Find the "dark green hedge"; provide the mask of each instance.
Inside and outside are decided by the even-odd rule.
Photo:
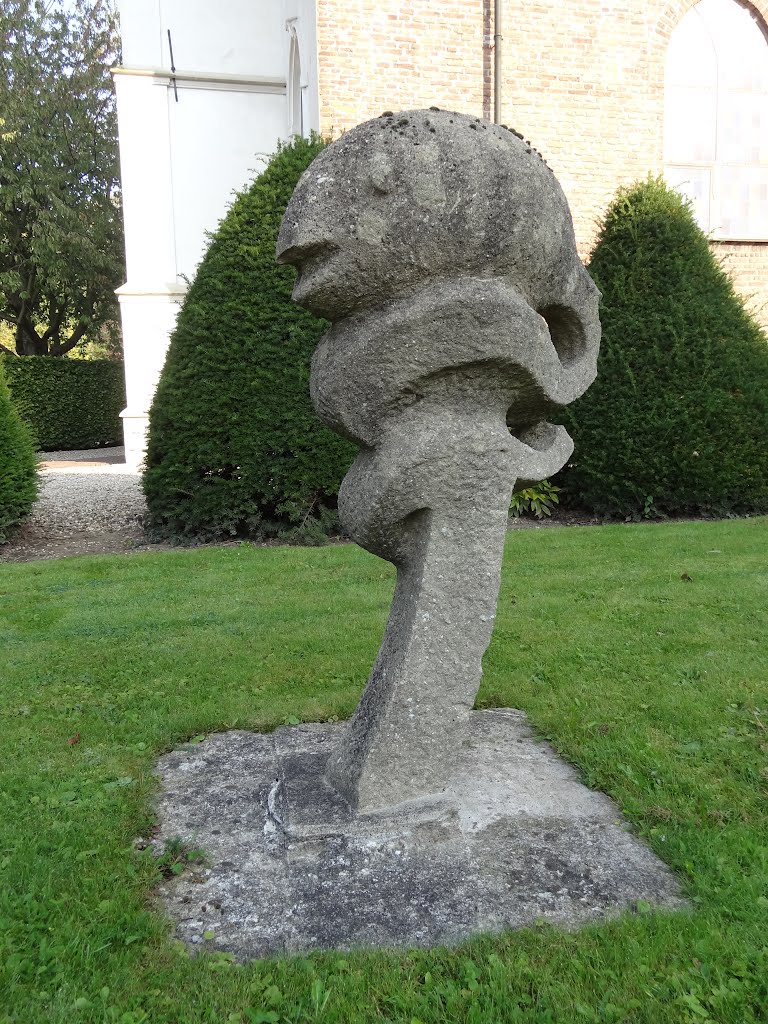
[[[157,538],[208,540],[234,535],[257,536],[321,533],[333,517],[338,486],[355,453],[353,447],[323,426],[314,414],[309,397],[310,356],[328,325],[290,302],[295,270],[275,263],[276,240],[282,216],[299,177],[325,143],[298,139],[280,150],[248,190],[238,196],[214,236],[182,306],[151,411],[144,486],[148,507],[148,526]]]
[[[43,356],[6,357],[4,362],[7,381],[15,404],[22,417],[31,429],[39,449],[45,451],[88,449],[123,444],[122,424],[119,414],[126,405],[123,362],[104,360],[84,360]]]
[[[36,458],[34,444],[30,433],[13,404],[3,371],[3,361],[0,359],[0,542],[5,540],[8,529],[21,521],[29,512],[36,497],[38,483]]]
[[[741,514],[768,511],[768,339],[746,311],[685,202],[658,178],[621,190],[606,214],[589,269],[602,294],[601,317],[603,332],[597,380],[583,398],[574,404],[564,420],[576,442],[571,465],[557,480],[566,490],[569,501],[591,510],[625,517],[664,513]]]

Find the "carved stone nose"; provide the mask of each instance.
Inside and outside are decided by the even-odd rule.
[[[281,232],[276,254],[277,262],[284,265],[293,265],[299,268],[305,265],[308,261],[324,254],[329,255],[339,249],[338,245],[319,239],[302,239],[297,227],[292,231]]]

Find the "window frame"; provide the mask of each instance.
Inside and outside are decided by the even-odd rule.
[[[669,53],[666,58],[664,80],[664,142],[663,165],[664,176],[670,186],[677,190],[695,206],[697,201],[680,187],[679,178],[689,172],[709,172],[708,217],[707,226],[702,228],[711,240],[719,242],[754,243],[768,243],[768,214],[758,222],[758,228],[755,232],[726,230],[718,226],[723,221],[722,210],[725,199],[722,187],[723,170],[730,167],[747,170],[753,168],[764,170],[768,176],[768,157],[752,163],[721,159],[719,153],[723,146],[720,133],[726,89],[722,83],[722,49],[707,20],[699,14],[714,52],[716,69],[715,90],[715,104],[714,155],[712,161],[682,160],[670,160],[667,155],[666,128],[669,89],[677,87],[668,85]],[[768,63],[768,31],[751,9],[737,0],[727,0],[749,13],[756,29],[760,32],[765,43],[765,59]],[[697,4],[688,9],[684,18],[695,16]],[[768,112],[768,94],[766,94],[766,109]]]

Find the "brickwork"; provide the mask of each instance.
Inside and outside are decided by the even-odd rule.
[[[318,64],[322,130],[334,136],[387,109],[404,109],[437,105],[462,111],[483,111],[484,73],[488,91],[491,73],[485,39],[490,21],[482,0],[343,0],[318,0]]]
[[[501,120],[523,132],[542,153],[561,181],[571,204],[580,250],[586,257],[594,241],[596,225],[617,187],[662,171],[664,66],[667,45],[672,31],[696,0],[504,0],[502,113]],[[493,51],[493,0],[317,0],[321,129],[333,135],[383,111],[434,105],[487,117],[491,115]],[[717,244],[739,287],[768,324],[768,244]],[[749,7],[768,24],[768,0],[758,0]]]
[[[768,242],[764,243],[718,243],[716,249],[740,294],[745,298],[747,306],[761,323],[768,328]]]

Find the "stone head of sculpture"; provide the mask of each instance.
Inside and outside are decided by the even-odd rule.
[[[568,459],[573,447],[565,429],[548,424],[546,416],[579,396],[594,379],[599,341],[598,292],[578,258],[567,200],[546,163],[516,133],[473,117],[434,109],[387,114],[356,127],[321,153],[303,175],[286,210],[278,239],[277,260],[298,267],[293,300],[333,322],[313,357],[311,388],[316,411],[332,428],[356,441],[361,450],[338,495],[342,522],[357,542],[398,565],[398,585],[382,650],[344,748],[329,768],[329,777],[358,808],[434,791],[452,747],[445,735],[471,708],[494,618],[507,513],[513,486],[553,474]],[[425,747],[411,726],[415,699],[416,694],[445,694],[440,738]],[[393,784],[388,748],[406,741],[416,753],[412,775]],[[451,622],[459,629],[460,641],[446,642]]]
[[[383,115],[356,127],[321,153],[301,179],[283,221],[278,244],[278,261],[296,265],[299,271],[293,300],[333,322],[442,277],[460,275],[505,278],[548,323],[553,344],[565,364],[582,357],[594,374],[595,356],[594,324],[598,292],[578,259],[567,201],[552,172],[530,146],[511,130],[465,115],[431,109]]]

